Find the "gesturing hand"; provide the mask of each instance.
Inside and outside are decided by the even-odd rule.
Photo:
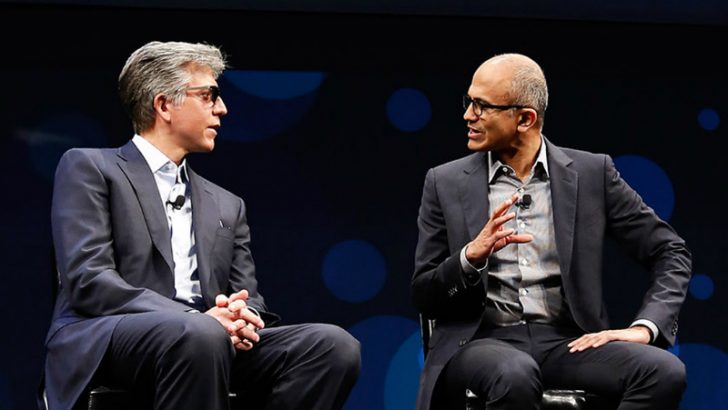
[[[533,240],[533,236],[529,234],[515,234],[514,228],[504,229],[503,225],[508,221],[515,217],[515,212],[507,213],[508,209],[517,201],[519,195],[515,194],[502,203],[495,209],[487,223],[476,237],[467,245],[466,256],[467,260],[473,264],[483,264],[492,253],[496,252],[511,243],[526,243]]]

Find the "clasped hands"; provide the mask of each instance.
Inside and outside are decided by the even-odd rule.
[[[243,350],[248,350],[252,349],[255,343],[259,342],[260,338],[257,331],[264,328],[265,324],[259,316],[249,309],[246,302],[249,295],[247,290],[242,290],[229,296],[221,294],[216,297],[216,306],[210,309],[205,313],[214,317],[223,325],[230,336],[232,344],[236,349]]]

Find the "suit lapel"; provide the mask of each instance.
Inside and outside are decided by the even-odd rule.
[[[190,179],[192,204],[193,226],[197,251],[198,275],[202,290],[203,296],[207,294],[208,284],[211,279],[211,257],[215,238],[215,234],[220,225],[220,216],[218,210],[218,204],[212,193],[207,187],[207,182],[200,177],[190,168],[188,163],[187,169]],[[208,300],[206,302],[214,307],[214,301]]]
[[[119,148],[118,155],[123,161],[118,162],[119,166],[128,178],[134,189],[143,212],[148,229],[153,242],[170,269],[170,272],[174,272],[174,263],[172,255],[170,233],[166,215],[154,177],[146,161],[132,141]]]
[[[569,167],[573,161],[560,149],[546,140],[550,179],[555,236],[562,276],[569,276],[572,257],[578,190],[578,173]]]
[[[463,170],[463,174],[459,176],[462,179],[459,185],[461,201],[469,235],[469,239],[474,238],[480,232],[487,222],[489,217],[488,182],[488,172],[486,164],[486,154],[482,153],[471,156],[471,160]]]

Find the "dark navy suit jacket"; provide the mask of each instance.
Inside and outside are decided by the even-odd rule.
[[[57,167],[52,204],[52,231],[61,286],[46,343],[45,389],[50,410],[69,409],[79,397],[101,362],[116,325],[125,315],[152,311],[185,311],[191,308],[174,300],[174,265],[167,219],[154,177],[146,161],[133,143],[129,142],[119,149],[72,149],[64,154]],[[246,289],[250,292],[249,305],[257,308],[268,322],[275,317],[268,314],[263,298],[258,292],[254,266],[249,247],[250,239],[243,200],[198,175],[188,168],[191,188],[194,233],[197,247],[198,271],[202,294],[207,307],[215,306],[214,296]]]
[[[545,140],[547,151],[556,245],[561,269],[563,291],[576,324],[585,332],[595,332],[609,328],[602,292],[602,263],[604,239],[608,235],[620,242],[630,254],[652,273],[652,282],[635,317],[650,320],[659,328],[658,345],[663,346],[674,343],[680,307],[685,297],[691,272],[691,256],[683,240],[645,204],[639,195],[621,178],[609,156],[558,147]],[[460,250],[479,233],[489,219],[487,153],[476,153],[429,170],[425,180],[418,220],[419,238],[416,251],[412,290],[415,306],[427,318],[437,319],[430,341],[430,348],[421,377],[417,409],[428,409],[435,383],[442,369],[458,348],[471,339],[480,325],[486,299],[487,277],[477,286],[469,286],[464,282],[459,257]]]

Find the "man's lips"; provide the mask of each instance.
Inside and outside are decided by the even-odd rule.
[[[481,135],[483,133],[478,130],[471,128],[469,128],[468,135],[469,138],[475,138]]]

